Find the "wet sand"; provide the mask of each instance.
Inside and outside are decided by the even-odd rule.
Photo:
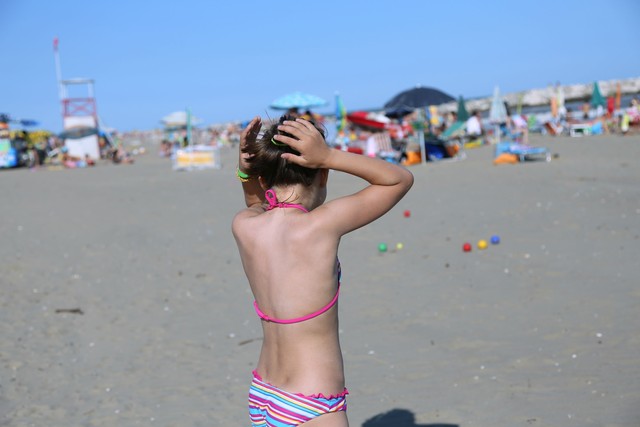
[[[640,267],[640,137],[610,137],[558,138],[532,137],[532,144],[546,146],[559,156],[551,161],[492,166],[492,147],[468,150],[466,161],[412,166],[416,184],[404,200],[381,220],[344,238],[340,249],[344,284],[340,302],[342,343],[347,378],[350,425],[368,427],[453,426],[580,426],[637,427],[640,423]],[[246,399],[250,378],[260,347],[260,327],[230,230],[230,220],[243,203],[235,177],[235,152],[223,151],[223,170],[173,172],[168,161],[150,153],[136,158],[135,165],[101,165],[83,170],[0,170],[1,209],[0,234],[0,426],[247,426]],[[357,190],[362,181],[339,173],[331,173],[329,198]],[[501,243],[478,251],[476,241],[500,235]],[[471,253],[461,251],[464,241],[475,245]],[[378,243],[387,243],[389,252],[378,253]]]

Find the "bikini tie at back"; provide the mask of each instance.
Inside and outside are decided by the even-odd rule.
[[[265,192],[265,197],[269,205],[265,210],[269,211],[275,208],[293,208],[298,209],[306,213],[310,212],[306,208],[299,204],[295,204],[283,202],[278,202],[276,194],[273,189],[270,189]]]

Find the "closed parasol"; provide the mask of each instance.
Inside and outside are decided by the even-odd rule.
[[[458,100],[457,113],[457,121],[464,122],[468,120],[469,118],[469,114],[466,108],[465,102],[463,97],[461,95]]]
[[[504,101],[500,94],[500,89],[496,86],[494,90],[492,101],[489,114],[489,120],[495,127],[495,131],[496,143],[500,142],[500,125],[507,121],[507,113]]]
[[[599,86],[597,81],[595,81],[593,85],[593,89],[590,103],[592,107],[602,106],[603,107],[605,106],[606,102],[600,91]]]

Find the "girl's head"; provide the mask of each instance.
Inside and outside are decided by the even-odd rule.
[[[249,167],[245,172],[250,175],[261,177],[266,187],[270,188],[276,186],[302,184],[308,187],[313,183],[319,170],[307,168],[288,162],[280,157],[284,153],[300,154],[295,150],[287,145],[273,139],[276,134],[284,135],[294,138],[291,134],[280,131],[276,128],[286,120],[294,121],[295,117],[286,114],[281,116],[278,122],[273,124],[253,143],[243,148],[243,152],[249,155],[247,160]],[[313,121],[309,120],[320,133],[326,138],[325,130]]]

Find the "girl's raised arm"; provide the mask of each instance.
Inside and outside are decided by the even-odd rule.
[[[327,217],[327,223],[332,230],[342,235],[368,224],[386,213],[403,197],[413,184],[413,175],[403,167],[378,159],[333,149],[327,146],[322,136],[311,123],[298,118],[295,122],[285,121],[280,129],[294,136],[293,138],[277,134],[276,139],[289,145],[301,154],[299,155],[288,153],[282,155],[286,160],[306,167],[331,169],[344,172],[361,178],[371,184],[357,193],[331,201],[318,208],[318,212],[325,209],[331,213]]]
[[[251,207],[261,205],[264,201],[264,193],[260,185],[257,177],[250,177],[244,172],[249,169],[246,160],[249,155],[242,152],[246,145],[255,143],[262,124],[260,116],[255,116],[241,134],[239,148],[238,168],[236,172],[238,178],[242,183],[245,201],[247,207]]]

